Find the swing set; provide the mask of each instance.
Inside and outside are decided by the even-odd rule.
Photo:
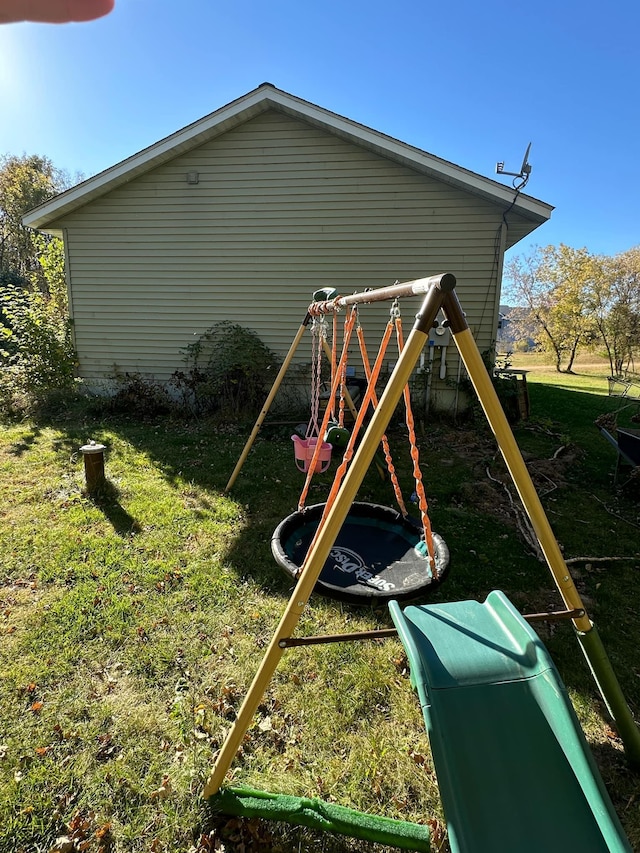
[[[342,833],[411,850],[430,850],[428,827],[359,813],[314,799],[283,797],[240,788],[223,788],[224,780],[284,653],[295,646],[397,635],[404,644],[429,736],[453,853],[564,851],[576,845],[591,851],[631,851],[557,670],[529,622],[544,619],[569,619],[631,764],[640,766],[640,733],[596,629],[575,586],[458,301],[453,274],[444,274],[345,297],[335,296],[312,303],[227,486],[231,488],[272,401],[296,347],[312,317],[369,302],[423,295],[423,303],[380,399],[376,400],[375,383],[370,381],[355,423],[371,402],[374,410],[357,450],[352,435],[344,455],[352,451],[351,464],[339,466],[331,496],[317,510],[299,557],[290,558],[287,543],[301,536],[305,510],[299,508],[290,524],[285,519],[274,537],[276,560],[284,551],[296,582],[292,594],[203,791],[213,809],[226,813],[268,817]],[[565,608],[559,612],[522,616],[499,590],[491,593],[485,602],[469,601],[399,607],[397,594],[388,604],[396,628],[334,637],[297,637],[292,636],[354,507],[357,493],[441,310],[531,523]],[[430,541],[426,522],[420,537],[422,563],[437,569],[436,549]],[[359,530],[363,538],[385,523],[376,518]],[[371,520],[373,511],[365,504],[364,517]],[[307,474],[315,466],[316,444]],[[324,423],[318,426],[317,438],[323,436]],[[420,500],[421,522],[427,513]]]
[[[370,362],[357,304],[351,306],[345,317],[341,352],[338,359],[338,311],[333,312],[332,348],[326,344],[326,320],[318,301],[311,306],[313,347],[311,417],[304,441],[293,435],[297,465],[307,473],[297,510],[277,527],[272,539],[272,553],[277,563],[294,578],[298,577],[306,554],[332,507],[353,457],[365,418],[379,406],[376,388],[394,330],[399,358],[404,346],[400,309],[395,298],[374,363]],[[317,589],[326,595],[353,603],[368,603],[411,598],[442,581],[449,563],[449,552],[444,540],[431,529],[419,458],[409,386],[403,391],[406,427],[409,439],[415,489],[414,494],[420,513],[419,521],[410,515],[404,499],[386,433],[380,438],[386,466],[399,510],[376,504],[353,502],[317,582]],[[354,422],[350,433],[344,426],[348,353],[354,330],[357,338],[367,385],[357,411],[349,397]],[[306,500],[314,473],[326,471],[337,436],[343,454],[325,503],[307,507]],[[331,368],[331,380],[327,406],[319,424],[319,408],[323,346],[327,347]],[[306,465],[299,464],[304,452]]]

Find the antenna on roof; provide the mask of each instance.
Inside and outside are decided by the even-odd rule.
[[[504,170],[504,161],[497,162],[496,167],[496,173],[502,175],[511,176],[515,179],[521,179],[517,185],[516,180],[513,181],[513,185],[517,190],[521,190],[527,184],[532,168],[528,161],[528,159],[532,143],[530,142],[526,150],[521,167],[520,172],[516,173],[512,172],[508,172]]]

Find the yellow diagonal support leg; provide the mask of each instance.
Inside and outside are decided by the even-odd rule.
[[[356,495],[359,487],[372,461],[378,446],[400,399],[428,336],[428,332],[442,304],[444,294],[437,285],[427,293],[417,320],[394,370],[334,503],[304,562],[299,580],[231,729],[222,747],[204,791],[206,799],[217,793],[249,727],[284,652],[279,643],[293,634]]]

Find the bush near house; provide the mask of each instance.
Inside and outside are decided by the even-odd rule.
[[[75,356],[68,319],[52,306],[51,302],[42,292],[29,290],[21,283],[9,281],[6,275],[0,297],[0,407],[7,411],[27,408],[31,405],[41,403],[50,393],[69,389],[74,385],[75,365]]]

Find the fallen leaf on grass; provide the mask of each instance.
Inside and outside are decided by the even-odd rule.
[[[258,725],[259,730],[263,732],[267,732],[272,730],[273,726],[272,721],[270,716],[267,716],[260,721]]]
[[[169,776],[165,774],[162,779],[162,782],[160,787],[149,795],[149,799],[152,801],[158,801],[165,800],[172,792],[172,788]]]
[[[94,836],[99,844],[99,850],[102,853],[110,848],[112,843],[111,828],[111,823],[109,822],[104,824],[96,830]]]
[[[447,838],[447,834],[445,826],[439,820],[434,818],[426,821],[430,831],[430,840],[432,848],[436,853],[444,848]]]
[[[101,744],[100,748],[95,756],[96,760],[101,761],[106,761],[114,757],[120,750],[120,746],[114,743],[111,733],[106,733],[97,737],[98,742]]]
[[[96,841],[98,845],[96,849],[97,853],[107,853],[111,850],[113,841],[111,834],[111,823],[104,823],[96,829],[95,824],[96,813],[90,809],[87,813],[79,811],[74,814],[66,828],[68,833],[57,838],[54,845],[48,853],[79,853],[93,849],[92,842]]]

